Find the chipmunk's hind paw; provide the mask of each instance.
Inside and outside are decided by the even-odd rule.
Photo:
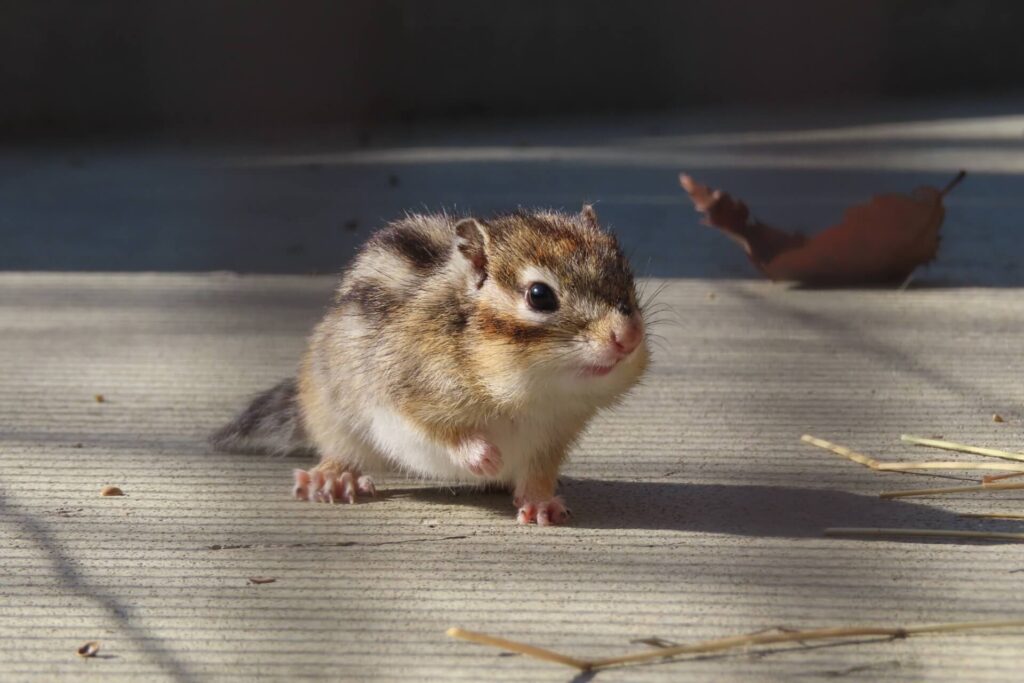
[[[294,484],[293,493],[296,498],[312,502],[324,502],[331,503],[342,502],[351,504],[356,502],[360,494],[371,497],[376,495],[376,489],[372,478],[361,474],[357,471],[332,462],[325,462],[310,470],[295,469],[294,474]]]
[[[535,521],[538,526],[546,526],[563,524],[569,520],[570,513],[561,497],[556,496],[548,500],[542,501],[516,500],[518,508],[517,521],[521,524],[528,524]]]

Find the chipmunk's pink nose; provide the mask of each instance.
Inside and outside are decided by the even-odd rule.
[[[617,352],[623,357],[627,356],[640,345],[644,336],[643,324],[635,314],[626,319],[625,324],[612,331],[612,342]]]

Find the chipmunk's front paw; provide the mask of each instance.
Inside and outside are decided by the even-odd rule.
[[[549,499],[538,501],[517,497],[513,502],[518,508],[517,521],[521,524],[528,524],[535,521],[538,526],[545,526],[563,524],[568,521],[570,514],[561,496],[555,496]]]
[[[299,469],[294,470],[294,496],[302,500],[333,503],[340,501],[347,503],[355,503],[359,494],[374,496],[376,491],[372,478],[362,475],[356,470],[348,468],[338,463],[327,461],[308,471]]]
[[[497,446],[482,438],[474,438],[463,443],[459,448],[459,457],[466,468],[475,475],[485,477],[494,477],[500,472],[503,462],[501,451]]]

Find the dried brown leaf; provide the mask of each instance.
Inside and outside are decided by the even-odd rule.
[[[886,194],[874,196],[869,202],[848,208],[841,223],[810,238],[773,227],[752,218],[747,205],[727,193],[698,183],[685,173],[680,175],[681,186],[689,195],[696,209],[705,214],[705,223],[722,231],[744,249],[752,263],[765,275],[773,280],[792,281],[819,286],[850,286],[899,282],[905,280],[917,267],[931,262],[937,254],[940,228],[944,217],[943,197],[965,176],[963,170],[942,190],[923,186],[908,194]]]

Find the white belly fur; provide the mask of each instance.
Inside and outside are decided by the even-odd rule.
[[[503,469],[493,478],[484,478],[473,475],[463,466],[455,462],[447,448],[431,440],[416,426],[390,407],[378,405],[369,410],[367,436],[374,448],[398,469],[411,474],[433,479],[465,483],[504,482],[519,482],[525,477],[528,464],[533,458],[544,457],[544,451],[552,441],[552,433],[569,425],[577,426],[580,422],[564,410],[557,414],[550,410],[552,406],[543,406],[515,421],[504,419],[495,421],[483,428],[483,435],[502,451]]]
[[[474,479],[464,468],[458,467],[444,447],[430,440],[414,425],[393,409],[383,406],[376,406],[370,409],[368,435],[370,443],[395,467],[410,474],[439,479],[469,481]]]

